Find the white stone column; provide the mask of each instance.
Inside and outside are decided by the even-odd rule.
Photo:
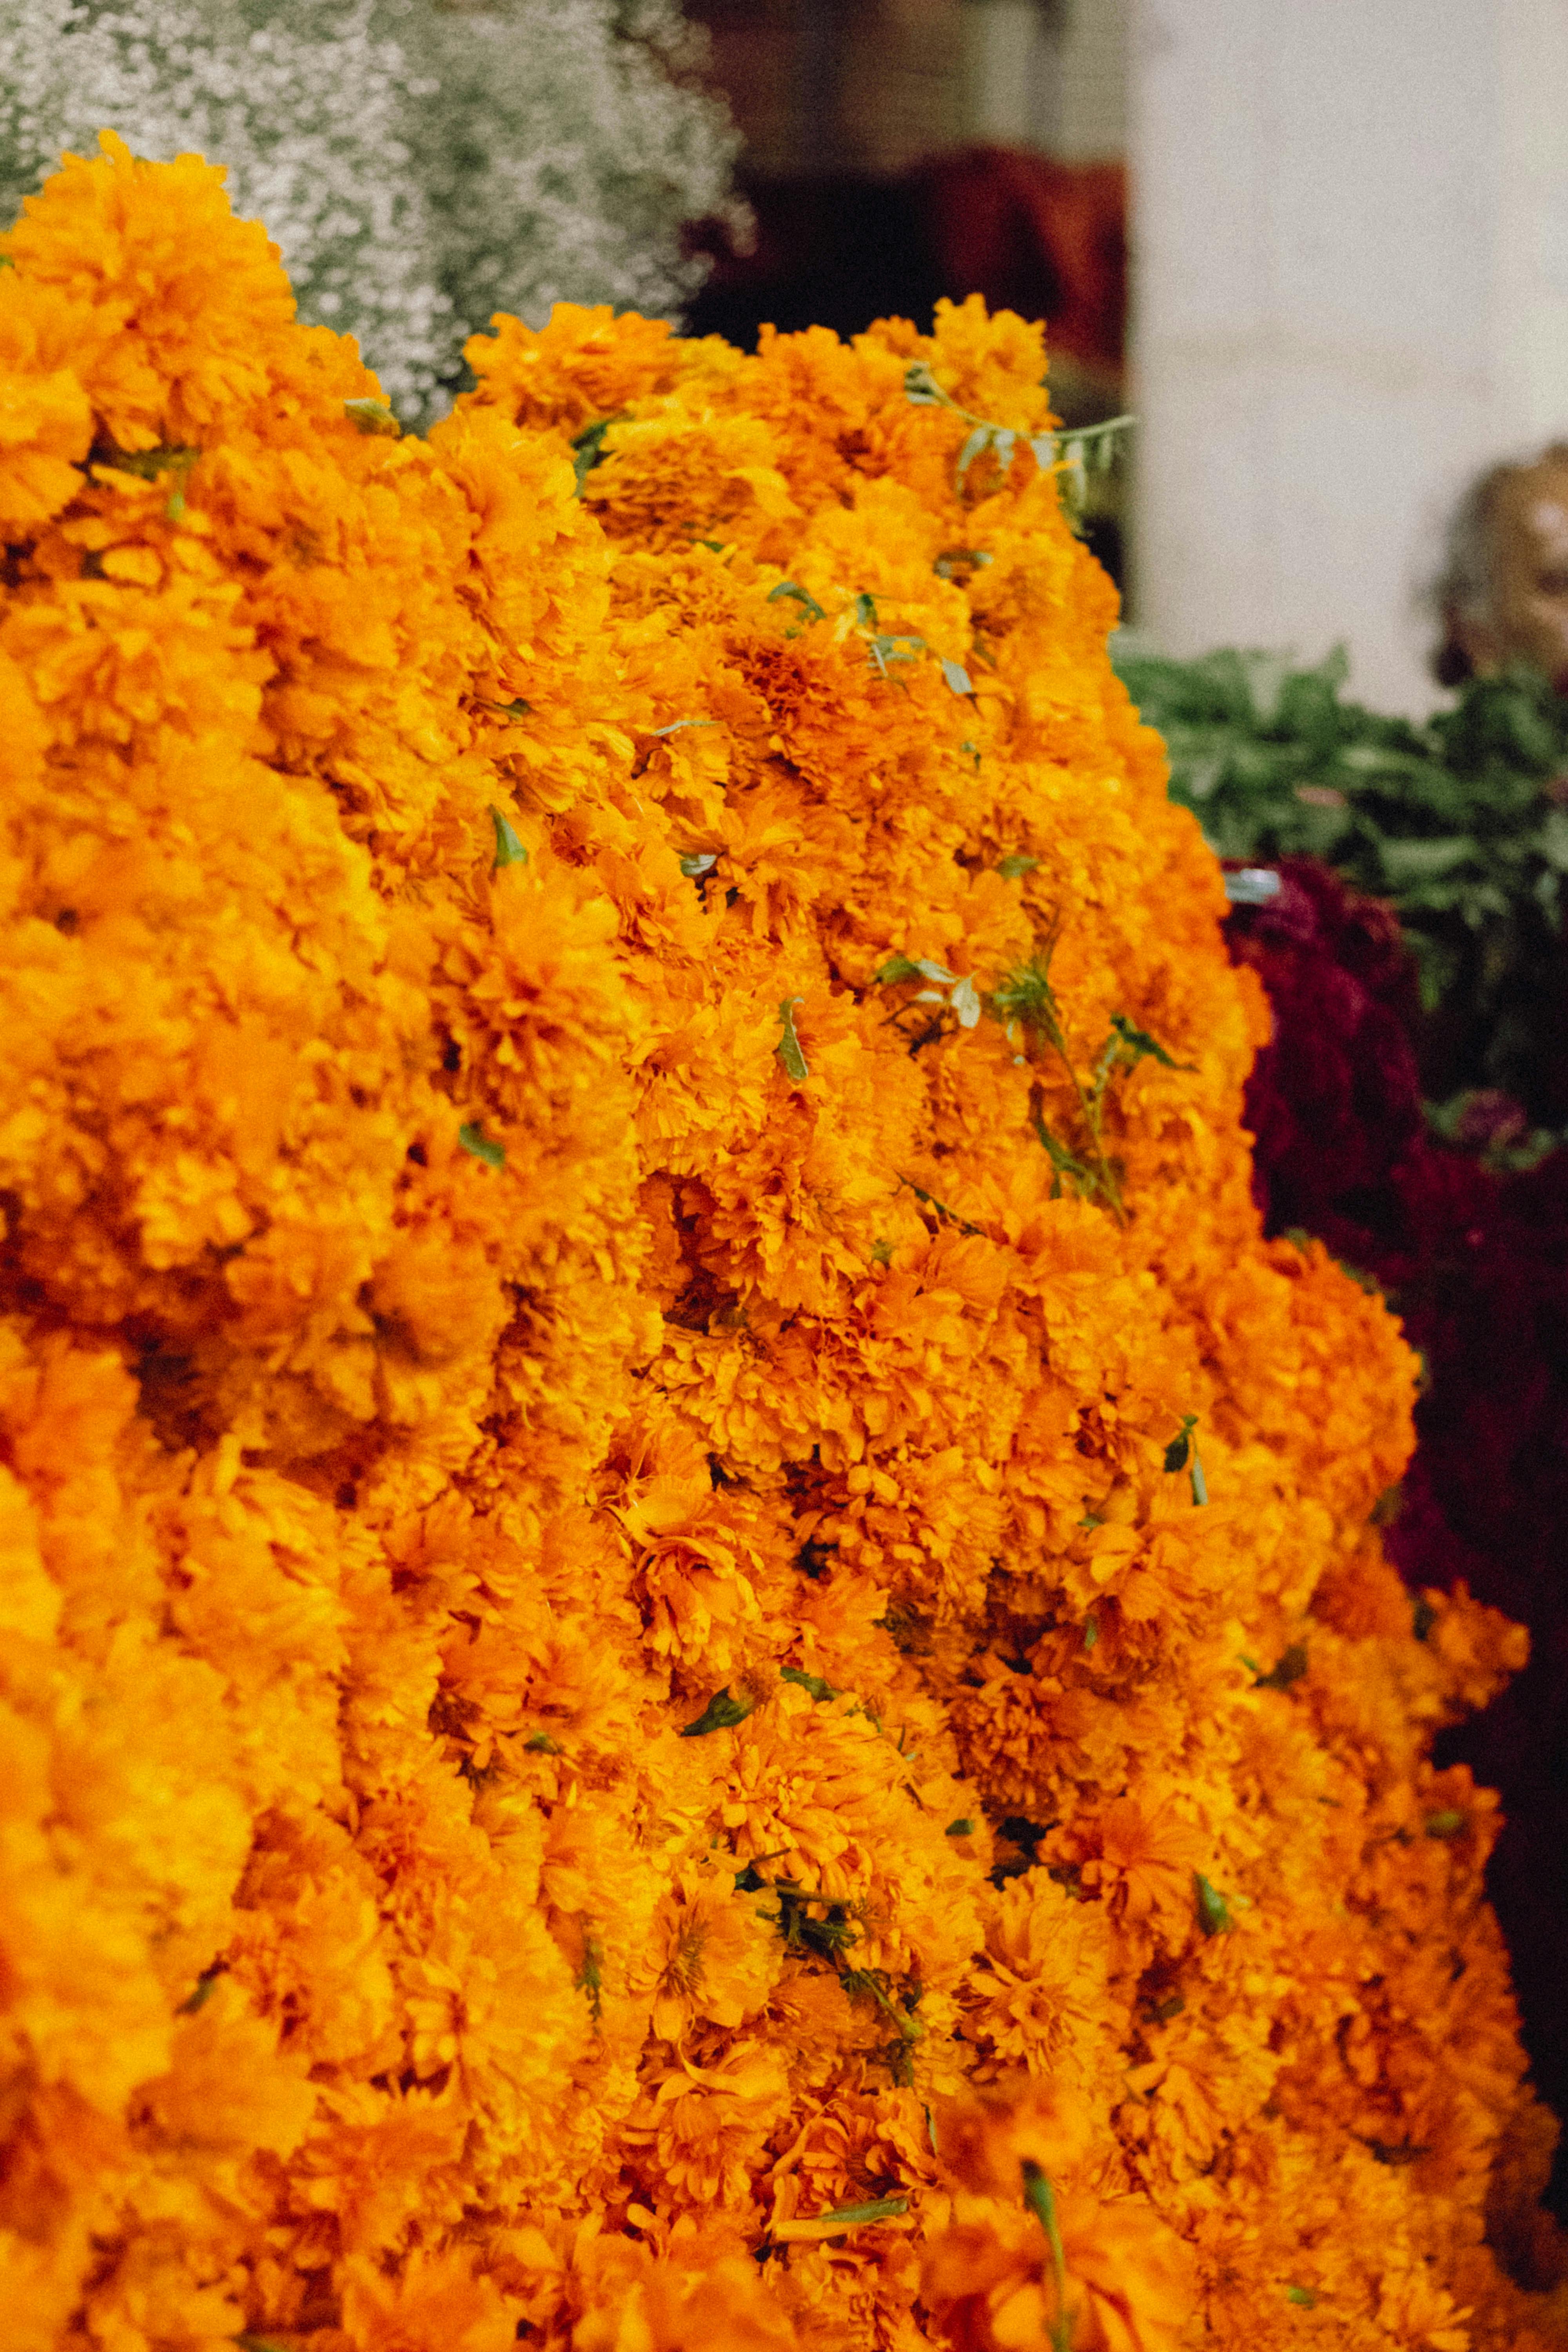
[[[1125,149],[1129,0],[965,0],[966,75],[969,87],[968,137],[1035,148],[1068,163],[1119,159]]]
[[[1498,391],[1500,408],[1512,427],[1526,438],[1540,441],[1568,427],[1568,0],[1512,0],[1499,9],[1500,112],[1502,125],[1495,301]]]
[[[1568,425],[1568,6],[1563,0],[1135,0],[1128,140],[1133,180],[1132,401],[1142,421],[1135,453],[1132,615],[1140,635],[1177,655],[1224,644],[1291,646],[1310,660],[1343,637],[1352,656],[1352,691],[1378,707],[1420,710],[1435,698],[1422,665],[1429,631],[1412,609],[1413,593],[1447,504],[1472,470]]]
[[[966,93],[966,136],[973,140],[1014,146],[1048,148],[1055,94],[1047,80],[1047,46],[1044,17],[1037,0],[970,0],[963,12]]]

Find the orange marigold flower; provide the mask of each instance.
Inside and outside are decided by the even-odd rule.
[[[784,2053],[754,2040],[712,2067],[700,2068],[682,2063],[651,2082],[650,2133],[661,2186],[674,2199],[697,2210],[712,2205],[742,2206],[748,2199],[752,2175],[761,2163],[764,2144],[788,2109]]]
[[[1186,2336],[1194,2308],[1194,2281],[1188,2250],[1147,2206],[1129,2199],[1107,2202],[1057,2194],[1041,2175],[1033,2179],[1037,2204],[1048,2199],[1048,2225],[1037,2211],[964,2196],[955,2201],[952,2221],[930,2246],[921,2280],[921,2296],[958,2352],[1053,2352],[1064,2343],[1089,2352],[1174,2352]]]
[[[70,362],[79,353],[75,337],[90,332],[94,321],[91,309],[63,304],[54,291],[9,269],[0,273],[0,364],[5,388],[0,397],[0,522],[10,539],[17,541],[59,513],[81,487],[78,467],[90,447],[93,431],[92,407]]]
[[[1185,1942],[1194,1924],[1194,1877],[1204,1863],[1212,1859],[1210,1843],[1202,1830],[1182,1814],[1173,1797],[1149,1790],[1119,1798],[1101,1808],[1091,1828],[1086,1823],[1080,1834],[1093,1843],[1081,1868],[1083,1884],[1102,1890],[1112,1917],[1123,1929],[1151,1932],[1168,1944]]]
[[[111,135],[30,200],[0,270],[0,2015],[8,2059],[0,2279],[6,2344],[350,2343],[362,2352],[723,2352],[1330,2343],[1495,2352],[1563,2338],[1552,2299],[1505,2279],[1493,2250],[1549,2268],[1510,2130],[1525,2067],[1483,1874],[1496,1804],[1428,1755],[1434,1732],[1521,1662],[1520,1634],[1458,1591],[1412,1603],[1383,1559],[1373,1514],[1409,1454],[1415,1366],[1394,1318],[1325,1255],[1259,1235],[1241,1102],[1264,1007],[1224,951],[1219,871],[1106,661],[1116,596],[1060,509],[1040,329],[973,301],[856,337],[765,334],[755,355],[570,307],[469,344],[477,387],[426,442],[399,433],[351,342],[297,324],[282,268],[199,158],[144,165]]]
[[[783,1949],[768,1921],[759,1916],[757,1899],[737,1895],[730,1883],[714,1874],[689,1874],[662,1897],[655,1915],[647,1957],[653,1977],[653,2032],[678,2045],[698,2018],[721,2026],[737,2027],[764,2007],[783,1964]]]
[[[11,261],[30,285],[97,317],[100,331],[78,352],[77,370],[102,432],[119,449],[133,452],[195,440],[198,447],[223,415],[264,396],[268,382],[268,344],[293,318],[293,301],[262,226],[233,221],[218,172],[193,154],[156,166],[134,158],[117,133],[103,131],[100,156],[89,162],[68,155],[46,198],[29,198],[5,242]]]
[[[414,2252],[395,2278],[381,2274],[361,2259],[346,2263],[342,2317],[353,2341],[367,2352],[427,2352],[438,2343],[445,2352],[500,2352],[515,2341],[516,2329],[493,2283],[476,2271],[471,2254],[456,2247],[446,2252]]]
[[[785,2313],[757,2277],[754,2264],[744,2256],[729,2253],[699,2264],[691,2255],[657,2266],[626,2248],[618,2262],[600,2265],[592,2305],[577,2322],[571,2338],[573,2352],[790,2352],[799,2340]]]

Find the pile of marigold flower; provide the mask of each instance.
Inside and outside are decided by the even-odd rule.
[[[968,305],[915,331],[767,339],[755,357],[581,310],[470,345],[478,389],[425,443],[402,437],[350,343],[298,325],[273,253],[195,158],[153,168],[111,142],[34,199],[0,270],[4,928],[0,1990],[5,2038],[0,2307],[7,2352],[734,2352],[1546,2346],[1563,2336],[1489,2251],[1521,2242],[1548,2145],[1522,2077],[1504,1954],[1480,1888],[1496,1807],[1428,1743],[1521,1661],[1521,1638],[1458,1589],[1410,1604],[1373,1522],[1409,1452],[1414,1363],[1392,1318],[1317,1246],[1262,1240],[1240,1111],[1262,996],[1225,956],[1221,877],[1105,662],[1112,593],[1062,519],[1037,330]]]

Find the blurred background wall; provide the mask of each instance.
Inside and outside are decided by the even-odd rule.
[[[1162,650],[1184,655],[1218,644],[1291,646],[1311,658],[1342,637],[1352,652],[1352,692],[1377,707],[1420,711],[1436,698],[1423,663],[1430,632],[1411,604],[1447,505],[1481,464],[1568,426],[1568,6],[1548,0],[1136,0],[1129,79],[1129,154],[1132,189],[1131,395],[1140,415],[1131,496],[1133,608],[1139,630]]]
[[[688,0],[687,14],[711,30],[717,77],[727,89],[748,142],[748,165],[765,177],[836,168],[894,173],[950,144],[974,138],[1015,142],[1070,159],[1120,155],[1124,138],[1129,0]]]

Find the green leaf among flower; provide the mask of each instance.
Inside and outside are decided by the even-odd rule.
[[[1173,1071],[1192,1071],[1197,1066],[1194,1064],[1178,1062],[1161,1044],[1146,1032],[1136,1026],[1121,1013],[1111,1013],[1110,1024],[1131,1063],[1147,1057],[1154,1059],[1161,1066]]]
[[[1468,1824],[1468,1815],[1457,1809],[1445,1809],[1429,1815],[1423,1825],[1427,1837],[1438,1840],[1446,1840],[1458,1836]]]
[[[192,2015],[198,2013],[211,1997],[226,1964],[219,1961],[202,1972],[191,1992],[177,2007],[175,2013],[179,2015]]]
[[[1198,1923],[1205,1936],[1209,1937],[1232,1930],[1234,1923],[1226,1897],[1217,1891],[1204,1874],[1194,1872],[1194,1876],[1195,1903]]]
[[[892,2196],[860,2204],[836,2209],[825,2215],[805,2218],[839,2224],[845,2228],[903,2215],[909,2209],[909,2199],[901,2196]]]
[[[1175,1437],[1166,1446],[1163,1458],[1163,1468],[1166,1475],[1175,1475],[1186,1467],[1192,1445],[1191,1433],[1196,1425],[1197,1418],[1196,1414],[1186,1414]]]
[[[504,1146],[485,1137],[481,1122],[466,1122],[458,1129],[458,1142],[462,1149],[491,1168],[500,1169],[505,1164],[506,1155]]]
[[[604,447],[605,437],[613,424],[618,421],[616,417],[605,417],[589,424],[572,438],[571,446],[574,453],[574,494],[582,497],[588,475],[605,461],[609,453]]]
[[[345,415],[362,435],[400,437],[402,429],[388,403],[376,397],[356,397],[344,400]]]
[[[809,1069],[795,1025],[795,1007],[804,1000],[792,996],[782,1001],[778,1011],[784,1034],[774,1051],[788,1077],[795,1084],[804,1083],[809,1076]]]
[[[734,1727],[745,1720],[753,1710],[754,1701],[738,1699],[731,1696],[727,1685],[713,1696],[700,1716],[684,1727],[679,1736],[682,1738],[702,1737],[721,1729]]]
[[[837,1692],[825,1678],[795,1667],[787,1666],[781,1669],[781,1680],[805,1689],[814,1701],[820,1703],[831,1700],[838,1696]]]
[[[1305,1643],[1296,1642],[1288,1646],[1271,1671],[1258,1676],[1255,1687],[1286,1691],[1309,1672],[1309,1654]]]
[[[807,590],[792,579],[784,579],[769,592],[766,601],[771,603],[788,598],[800,603],[811,621],[821,621],[826,617],[824,608]]]
[[[1073,2324],[1067,2309],[1067,2276],[1065,2257],[1052,2183],[1041,2168],[1031,2159],[1025,2158],[1022,2167],[1025,2198],[1045,2231],[1052,2259],[1056,2315],[1050,2328],[1051,2352],[1071,2352]]]
[[[528,852],[505,814],[492,803],[489,809],[495,834],[495,854],[492,871],[528,863]]]

